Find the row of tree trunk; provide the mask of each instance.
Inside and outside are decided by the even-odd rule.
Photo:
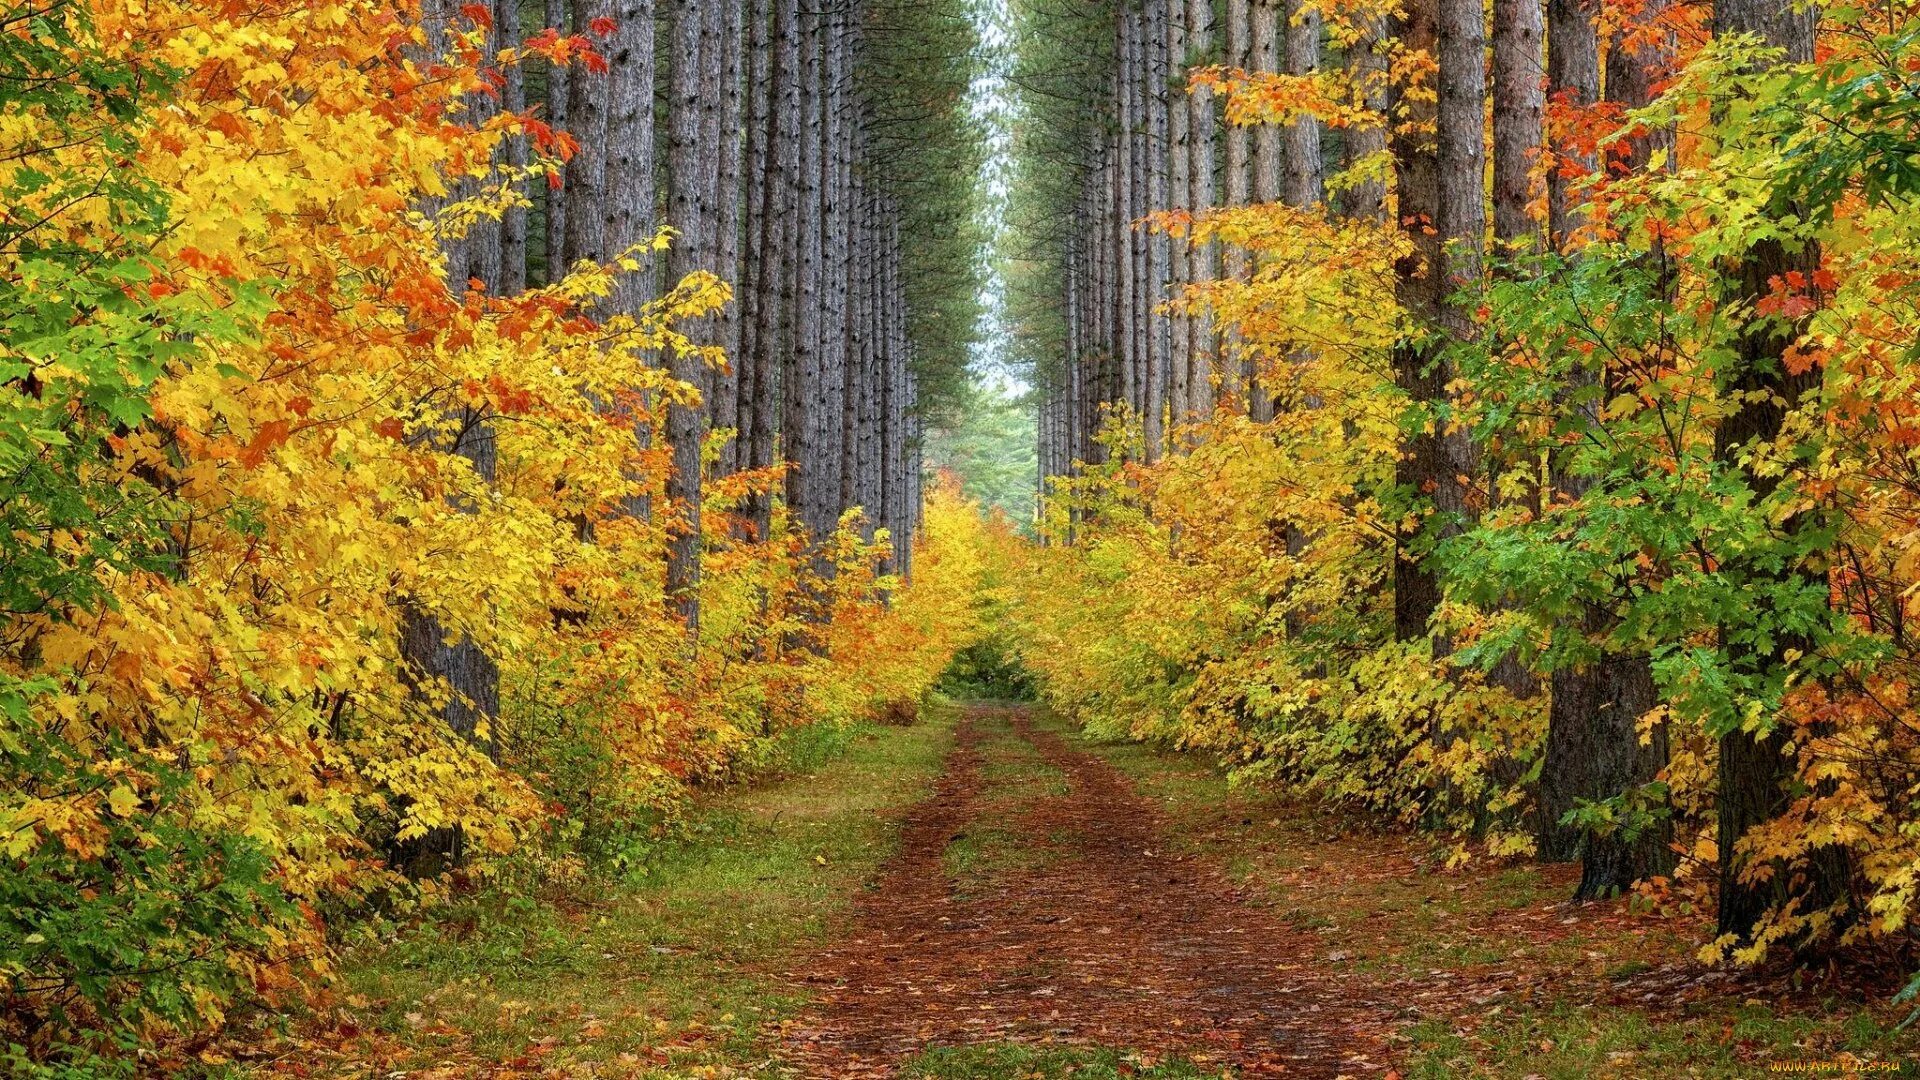
[[[1199,319],[1158,311],[1178,285],[1249,273],[1247,254],[1168,240],[1137,223],[1155,210],[1205,211],[1269,202],[1376,220],[1388,212],[1383,184],[1350,185],[1329,206],[1323,169],[1390,149],[1398,217],[1416,253],[1397,267],[1397,297],[1417,326],[1393,352],[1394,379],[1414,407],[1444,403],[1453,377],[1444,344],[1478,334],[1470,312],[1450,298],[1486,275],[1487,253],[1550,248],[1576,258],[1583,192],[1556,170],[1540,194],[1537,163],[1546,143],[1542,113],[1549,96],[1577,107],[1606,101],[1624,111],[1645,105],[1673,60],[1652,29],[1666,5],[1657,0],[1608,19],[1582,0],[1494,0],[1490,21],[1481,0],[1417,0],[1339,49],[1323,32],[1316,9],[1291,0],[1110,0],[1103,8],[1111,40],[1083,44],[1107,49],[1105,86],[1086,83],[1072,171],[1078,185],[1053,246],[1065,361],[1041,364],[1038,427],[1042,481],[1106,457],[1093,437],[1115,406],[1139,418],[1146,460],[1178,449],[1169,429],[1220,407],[1271,420],[1275,403],[1258,387],[1238,342]],[[1650,783],[1667,761],[1666,734],[1641,741],[1637,722],[1658,703],[1648,656],[1604,653],[1592,663],[1554,673],[1538,818],[1543,857],[1584,861],[1581,897],[1602,896],[1672,868],[1671,827],[1585,838],[1559,822],[1580,800],[1603,800]],[[1339,63],[1378,115],[1398,117],[1392,136],[1382,127],[1329,130],[1310,117],[1284,126],[1220,126],[1209,90],[1182,93],[1186,68],[1212,64],[1253,72],[1305,74]],[[1724,932],[1745,935],[1786,886],[1746,884],[1738,877],[1740,837],[1785,809],[1793,761],[1774,737],[1734,732],[1720,746],[1721,921]],[[1405,490],[1430,492],[1434,510],[1456,530],[1476,513],[1466,480],[1485,470],[1468,435],[1441,426],[1404,437],[1397,478]],[[1783,411],[1807,387],[1777,372],[1788,338],[1774,331],[1742,342],[1754,402],[1729,418],[1718,435],[1721,458],[1738,469],[1742,447],[1778,433]],[[1715,0],[1715,33],[1754,33],[1793,59],[1811,57],[1816,19],[1787,0]],[[1427,639],[1442,593],[1437,568],[1423,558],[1395,557],[1394,629],[1401,640]],[[1757,249],[1738,267],[1748,301],[1764,294],[1765,282],[1816,257],[1771,245]],[[1418,93],[1387,87],[1387,42],[1431,56],[1437,71]],[[1641,130],[1612,150],[1614,171],[1647,169],[1665,133]],[[1596,608],[1581,629],[1595,642],[1605,637],[1611,615]],[[1592,150],[1573,145],[1550,148],[1564,160],[1593,169]],[[1561,496],[1578,498],[1583,482],[1549,469]],[[1522,672],[1509,687],[1523,695],[1536,692]],[[1544,193],[1546,221],[1532,209]],[[1814,885],[1821,900],[1837,885]]]
[[[447,244],[449,282],[475,281],[498,295],[553,281],[582,260],[609,265],[668,227],[673,237],[664,257],[646,256],[592,315],[637,315],[688,274],[706,272],[733,286],[733,303],[696,325],[680,327],[694,347],[661,359],[676,379],[700,389],[698,401],[668,401],[660,418],[636,413],[634,436],[642,447],[664,438],[673,460],[664,506],[628,505],[626,513],[657,516],[667,526],[666,597],[697,641],[702,552],[727,533],[702,520],[703,489],[713,477],[784,465],[788,519],[816,541],[832,533],[848,510],[861,507],[867,532],[890,531],[895,570],[908,575],[921,506],[921,411],[906,266],[912,190],[890,180],[902,170],[886,157],[903,139],[874,140],[869,129],[899,109],[861,90],[869,23],[883,34],[903,32],[889,0],[492,0],[487,18],[452,0],[428,0],[428,54],[443,53],[453,34],[485,29],[488,57],[548,28],[584,39],[605,63],[500,67],[498,95],[474,94],[466,120],[480,124],[500,109],[533,110],[579,144],[555,184],[529,184],[527,202]],[[455,732],[470,737],[499,714],[498,669],[482,651],[422,612],[409,619],[403,647],[416,680]],[[490,477],[493,441],[488,416],[460,417],[457,451]],[[417,873],[430,874],[458,856],[458,835],[430,835],[400,860]],[[765,538],[773,527],[773,498],[759,493],[737,508],[735,537]],[[503,167],[528,165],[527,145],[513,140],[501,151]],[[952,122],[948,112],[924,109],[917,122],[930,130]],[[716,457],[705,452],[714,433],[725,434]],[[453,197],[477,195],[478,181],[467,181]]]

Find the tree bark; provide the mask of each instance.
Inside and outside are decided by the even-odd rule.
[[[543,283],[552,284],[564,276],[566,265],[564,257],[566,232],[565,215],[569,195],[565,188],[568,168],[561,170],[561,188],[539,184],[544,212],[542,249]],[[555,130],[569,132],[568,91],[570,73],[566,67],[548,61],[544,66],[546,82],[545,114],[543,120]],[[569,0],[545,0],[544,14],[547,26],[564,35],[569,32]]]
[[[1493,0],[1492,130],[1493,134],[1493,235],[1511,249],[1528,246],[1538,237],[1539,227],[1530,209],[1534,197],[1533,170],[1543,143],[1544,97],[1542,74],[1543,19],[1540,0]]]
[[[1560,106],[1584,111],[1599,99],[1600,87],[1598,38],[1590,6],[1593,0],[1549,0],[1547,12],[1547,60],[1549,93]],[[1585,223],[1585,192],[1574,186],[1578,178],[1594,173],[1594,156],[1557,132],[1552,147],[1554,162],[1548,177],[1548,243],[1556,250],[1567,251],[1574,234]]]
[[[1429,96],[1403,91],[1397,106],[1405,121],[1393,129],[1391,148],[1394,160],[1400,226],[1407,234],[1413,250],[1395,262],[1395,296],[1416,322],[1391,354],[1397,384],[1416,406],[1440,401],[1445,384],[1430,337],[1444,290],[1443,242],[1437,226],[1439,199],[1439,161],[1432,137],[1419,130],[1436,121],[1436,111]],[[1417,524],[1403,525],[1397,537],[1393,580],[1395,637],[1403,642],[1424,638],[1440,597],[1438,578],[1413,547],[1420,531]],[[1396,466],[1396,483],[1413,497],[1428,495],[1454,482],[1441,438],[1430,428],[1407,435]],[[1436,50],[1439,0],[1411,0],[1397,30],[1401,49],[1431,54]]]
[[[1194,89],[1189,96],[1191,161],[1189,171],[1191,185],[1190,206],[1196,213],[1212,210],[1216,203],[1216,107],[1211,87]],[[1189,343],[1186,350],[1188,396],[1191,413],[1203,418],[1212,414],[1214,402],[1213,369],[1210,359],[1217,345],[1212,319],[1200,312],[1189,321]],[[1195,66],[1212,62],[1214,43],[1212,0],[1188,0],[1189,64]],[[1191,257],[1190,280],[1205,283],[1215,278],[1217,263],[1217,245],[1210,242],[1193,246]]]
[[[583,259],[605,262],[604,223],[608,162],[608,105],[605,81],[590,76],[583,68],[572,71],[567,81],[569,130],[579,146],[566,167],[565,188],[567,199],[562,266],[569,266]],[[573,26],[582,33],[597,20],[614,18],[613,0],[571,0]]]
[[[1763,731],[1732,730],[1720,739],[1718,772],[1719,930],[1745,942],[1768,913],[1797,900],[1802,911],[1819,911],[1846,898],[1849,870],[1843,848],[1819,847],[1798,867],[1776,866],[1763,882],[1742,879],[1751,862],[1741,843],[1752,830],[1779,816],[1789,807],[1800,764],[1778,716]],[[1805,328],[1749,318],[1734,340],[1735,374],[1730,391],[1746,401],[1715,432],[1716,457],[1760,499],[1774,492],[1779,478],[1756,473],[1739,459],[1748,446],[1777,440],[1788,414],[1819,387],[1820,367],[1796,374],[1788,371],[1783,359]],[[1712,26],[1716,36],[1751,34],[1784,52],[1784,63],[1811,62],[1819,11],[1778,0],[1715,0]],[[1795,272],[1810,278],[1822,262],[1818,246],[1768,237],[1728,261],[1722,270],[1727,305],[1748,311],[1771,292],[1773,282]],[[1826,591],[1825,573],[1810,565],[1755,565],[1728,559],[1720,573],[1747,586],[1756,597],[1787,586]],[[1770,648],[1729,641],[1721,645],[1735,670],[1761,671],[1786,665],[1788,652],[1809,652],[1814,644],[1800,635],[1780,634]],[[1802,510],[1779,525],[1786,541],[1823,526],[1818,513]],[[1784,203],[1776,208],[1780,217],[1795,215],[1796,207]]]
[[[1169,140],[1167,151],[1171,166],[1169,207],[1194,212],[1198,209],[1193,202],[1191,109],[1183,94],[1167,103]],[[1192,412],[1190,378],[1191,319],[1177,310],[1170,318],[1170,345],[1165,361],[1168,414],[1173,427],[1182,424]],[[1172,6],[1165,19],[1167,30],[1166,51],[1171,69],[1161,81],[1170,97],[1183,84],[1189,49],[1188,8],[1184,0],[1167,0]],[[1171,261],[1167,269],[1172,290],[1179,290],[1193,282],[1193,246],[1186,238],[1175,238],[1166,248]]]
[[[677,283],[693,272],[713,269],[714,207],[719,159],[713,147],[702,145],[702,135],[718,129],[710,114],[718,109],[719,38],[710,23],[718,17],[707,0],[673,0],[672,35],[673,48],[669,90],[668,221],[677,231],[666,257],[668,283]],[[672,469],[667,481],[668,541],[665,587],[668,605],[684,622],[690,641],[698,635],[704,409],[700,403],[674,400],[666,405],[666,436],[671,449]],[[687,348],[669,358],[669,369],[674,379],[704,392],[708,369],[699,351]],[[712,334],[711,320],[684,328],[697,346]]]
[[[1672,821],[1664,816],[1633,836],[1621,831],[1586,836],[1560,822],[1579,800],[1609,800],[1653,783],[1668,761],[1668,737],[1665,725],[1655,728],[1644,746],[1639,735],[1639,719],[1656,704],[1650,656],[1612,651],[1603,643],[1618,627],[1612,613],[1597,605],[1583,613],[1581,631],[1601,649],[1592,663],[1553,672],[1548,735],[1540,787],[1540,853],[1543,858],[1562,860],[1580,856],[1584,868],[1576,899],[1597,899],[1627,891],[1640,879],[1672,871]],[[1607,60],[1606,85],[1609,100],[1629,111],[1651,101],[1653,82],[1668,59],[1657,50],[1634,50],[1625,40],[1637,28],[1631,25],[1617,30]],[[1554,11],[1554,41],[1566,49],[1557,72],[1571,79],[1565,95],[1574,100],[1598,80],[1589,62],[1595,30],[1583,10],[1558,10]],[[1622,167],[1630,172],[1645,169],[1658,136],[1644,131],[1626,141]],[[1577,500],[1592,487],[1592,480],[1556,466],[1549,480],[1564,499]],[[1563,201],[1556,235],[1565,236],[1582,209]],[[1588,404],[1586,423],[1599,423],[1596,406]],[[1640,19],[1658,16],[1659,4],[1642,9]],[[1582,390],[1583,379],[1569,390]]]

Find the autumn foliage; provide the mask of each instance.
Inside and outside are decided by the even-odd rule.
[[[1277,782],[1335,806],[1440,833],[1452,856],[1585,859],[1598,896],[1632,885],[1655,904],[1722,912],[1702,957],[1746,961],[1912,944],[1920,862],[1912,618],[1920,568],[1914,557],[1915,210],[1913,77],[1920,26],[1906,7],[1827,9],[1813,59],[1793,62],[1753,36],[1714,32],[1700,6],[1627,3],[1591,12],[1610,63],[1638,54],[1655,76],[1646,101],[1548,99],[1546,144],[1531,162],[1531,235],[1503,243],[1474,235],[1434,242],[1432,220],[1370,210],[1366,187],[1394,179],[1400,195],[1435,138],[1435,54],[1416,44],[1379,38],[1380,10],[1313,4],[1339,54],[1308,76],[1197,66],[1193,89],[1223,95],[1231,124],[1317,124],[1355,146],[1368,128],[1383,133],[1378,153],[1350,154],[1315,202],[1165,210],[1138,224],[1188,246],[1237,252],[1245,271],[1179,284],[1160,315],[1217,323],[1208,358],[1219,408],[1182,418],[1176,396],[1160,443],[1134,401],[1099,398],[1114,356],[1086,337],[1052,385],[1097,400],[1099,428],[1066,429],[1074,459],[1054,470],[1038,543],[1001,548],[1017,593],[1022,656],[1052,702],[1100,733],[1207,751],[1249,780]],[[1599,670],[1630,691],[1591,702],[1620,726],[1567,731],[1553,699]],[[1464,247],[1486,246],[1485,272],[1451,278],[1437,310],[1407,300]],[[1409,631],[1403,620],[1409,568],[1438,580],[1438,603]],[[1566,775],[1605,751],[1625,769],[1567,794]],[[1453,455],[1444,474],[1409,473],[1408,462],[1436,444]],[[1547,236],[1550,185],[1555,216],[1572,206],[1572,228]]]
[[[697,273],[633,316],[596,308],[644,249],[516,295],[489,295],[444,271],[447,242],[526,200],[524,180],[556,174],[574,142],[531,114],[473,108],[513,63],[604,69],[591,38],[544,33],[480,65],[485,6],[468,8],[436,52],[410,2],[29,2],[5,9],[0,60],[6,69],[0,324],[0,590],[0,1069],[17,1076],[118,1069],[161,1034],[213,1028],[236,1003],[281,1002],[328,974],[330,927],[374,896],[419,896],[389,859],[420,836],[457,833],[476,878],[511,858],[582,859],[703,783],[752,765],[787,728],[852,721],[918,700],[974,629],[970,509],[936,492],[912,586],[889,574],[890,544],[853,514],[828,538],[777,527],[757,540],[731,522],[748,489],[778,490],[778,467],[709,487],[700,637],[693,641],[663,596],[664,526],[632,508],[662,500],[671,447],[633,438],[666,403],[698,396],[658,361],[686,344],[675,329],[728,303],[727,284]],[[499,712],[461,733],[442,720],[452,689],[409,668],[401,646],[408,621],[425,615],[499,664]],[[481,418],[494,439],[490,475],[451,448]],[[512,139],[529,148],[522,167],[495,152]]]

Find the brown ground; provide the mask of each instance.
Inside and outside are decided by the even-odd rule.
[[[853,932],[794,976],[815,992],[816,1004],[781,1033],[776,1055],[807,1077],[881,1077],[928,1047],[1005,1042],[1124,1048],[1152,1055],[1177,1054],[1205,1067],[1248,1076],[1328,1077],[1379,1072],[1386,1056],[1380,1040],[1392,1025],[1380,988],[1362,976],[1334,971],[1317,961],[1325,942],[1249,902],[1220,869],[1202,856],[1175,854],[1156,811],[1115,767],[1031,726],[1024,709],[1006,713],[1014,732],[1065,777],[1067,792],[1022,799],[1008,821],[992,820],[1005,807],[983,780],[980,723],[992,710],[978,706],[963,721],[944,778],[904,822],[903,846],[876,889],[860,902]],[[959,888],[942,855],[971,830],[1007,829],[1032,857],[1012,860],[976,887]]]

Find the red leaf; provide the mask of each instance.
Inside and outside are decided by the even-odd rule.
[[[615,31],[618,26],[613,18],[602,16],[591,20],[589,24],[590,32],[596,36],[602,38],[610,37]]]
[[[487,5],[476,3],[468,3],[462,5],[460,9],[463,14],[477,25],[486,28],[491,28],[493,24],[492,12]]]
[[[256,468],[263,462],[267,454],[276,446],[287,441],[291,431],[291,422],[286,420],[274,420],[262,425],[251,442],[240,452],[239,459],[241,464],[248,468]]]

